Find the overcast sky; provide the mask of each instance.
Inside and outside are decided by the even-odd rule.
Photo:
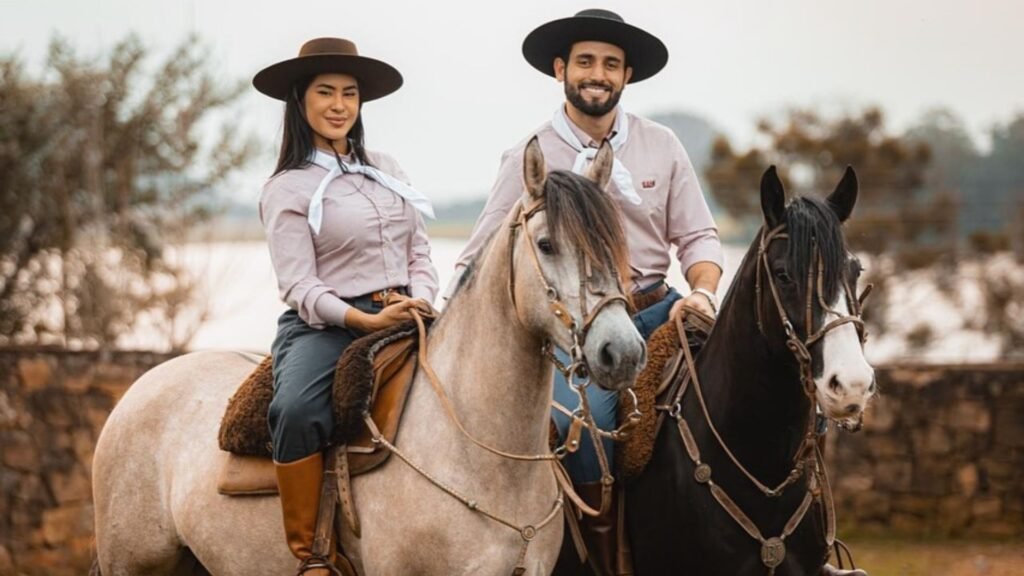
[[[399,160],[416,185],[439,203],[487,193],[501,153],[549,117],[562,98],[561,85],[533,70],[521,57],[521,39],[538,24],[590,7],[608,8],[663,39],[670,51],[669,64],[657,77],[627,88],[622,103],[641,114],[678,110],[702,115],[741,145],[751,140],[755,119],[793,105],[814,105],[826,110],[856,109],[865,104],[881,104],[895,130],[906,127],[931,107],[946,106],[958,113],[976,136],[1024,109],[1024,0],[845,0],[569,1],[553,0],[477,1],[374,0],[361,2],[308,0],[296,3],[265,0],[0,0],[0,54],[18,53],[34,66],[40,65],[52,33],[64,35],[84,54],[96,54],[133,31],[162,55],[192,31],[213,48],[216,67],[227,78],[249,78],[263,66],[296,55],[303,41],[317,36],[341,36],[354,40],[363,54],[388,61],[403,73],[406,85],[397,94],[364,107],[369,146],[389,152]],[[282,105],[253,91],[242,101],[240,125],[260,135],[268,152],[277,148]],[[238,183],[238,199],[256,199],[261,181],[273,167],[273,153],[267,152]]]

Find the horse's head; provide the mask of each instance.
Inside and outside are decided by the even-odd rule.
[[[586,177],[563,171],[547,172],[539,143],[535,137],[528,143],[524,156],[524,192],[512,221],[514,235],[511,241],[511,295],[521,322],[545,340],[569,352],[594,382],[607,389],[616,390],[631,386],[646,360],[646,347],[628,314],[622,280],[629,273],[626,245],[616,205],[603,191],[609,180],[613,161],[611,146],[606,143],[600,148]]]
[[[788,347],[801,363],[802,375],[808,394],[814,394],[825,415],[847,426],[857,426],[868,401],[876,389],[874,374],[863,353],[863,324],[860,319],[860,301],[854,293],[862,267],[857,258],[847,250],[841,226],[851,214],[856,201],[858,186],[854,170],[848,167],[838,185],[825,201],[809,197],[799,197],[786,206],[782,184],[773,165],[761,179],[761,201],[765,224],[761,232],[757,274],[759,298],[757,309],[758,322],[771,344],[780,352]]]

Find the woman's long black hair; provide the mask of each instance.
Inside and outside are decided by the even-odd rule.
[[[304,105],[304,95],[314,77],[306,77],[295,82],[286,100],[283,127],[282,143],[274,175],[288,170],[306,167],[311,163],[310,159],[315,148],[313,131],[305,116]],[[367,165],[372,165],[368,160],[365,148],[365,133],[361,109],[363,104],[360,102],[359,115],[348,134],[351,151],[360,162]]]

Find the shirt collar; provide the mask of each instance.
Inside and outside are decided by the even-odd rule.
[[[600,146],[600,142],[595,142],[590,135],[574,123],[571,117],[566,112],[565,116],[568,125],[570,129],[581,143],[588,147],[596,148]],[[616,106],[616,120],[613,124],[611,131],[607,136],[608,140],[612,138],[617,134],[616,126],[618,125],[618,115],[623,113],[621,107]]]

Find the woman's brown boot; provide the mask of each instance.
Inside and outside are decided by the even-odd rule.
[[[318,557],[313,554],[313,546],[317,520],[323,474],[323,457],[320,452],[299,460],[284,464],[275,462],[275,467],[281,501],[286,538],[293,555],[300,560],[298,574],[306,576],[330,576],[338,573],[332,564],[332,559],[327,557]]]

